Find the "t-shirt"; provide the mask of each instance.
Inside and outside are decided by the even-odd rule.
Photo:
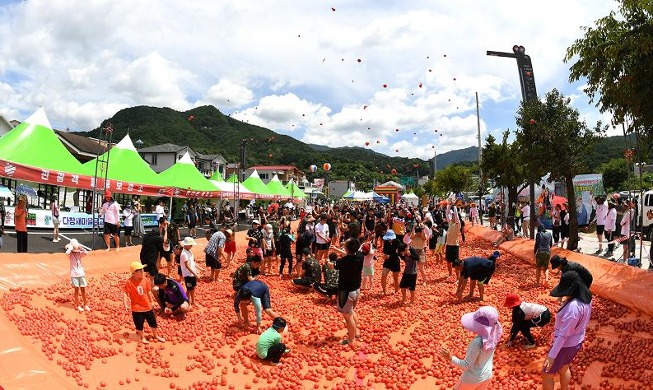
[[[186,301],[188,301],[188,298],[185,292],[181,286],[178,282],[172,279],[166,278],[166,287],[160,291],[160,296],[162,297],[164,302],[169,303],[175,308],[181,305]]]
[[[234,273],[234,278],[233,276],[232,284],[234,288],[240,288],[241,286],[249,281],[249,277],[253,277],[253,270],[250,263],[246,262],[239,267]]]
[[[193,253],[183,248],[180,258],[180,264],[182,272],[182,277],[190,277],[194,276],[192,270],[195,274],[199,274],[198,273],[195,262]]]
[[[366,255],[364,255],[364,259],[363,264],[364,267],[373,267],[374,263],[374,258],[376,250],[374,248],[370,248],[370,252]]]
[[[394,217],[392,220],[392,230],[398,235],[404,235],[405,233],[405,222],[404,218],[400,217]]]
[[[305,270],[305,277],[315,282],[320,282],[321,278],[321,272],[320,265],[314,257],[310,256],[302,265],[302,269]]]
[[[495,269],[495,261],[489,260],[491,259],[476,256],[472,256],[464,260],[462,269],[461,274],[462,277],[467,277],[473,280],[480,281],[485,281],[487,284]]]
[[[109,223],[114,225],[118,225],[120,221],[120,211],[121,209],[119,204],[112,200],[104,203],[103,202],[101,214],[104,218],[104,222]]]
[[[409,248],[410,253],[408,256],[400,255],[400,256],[405,263],[404,274],[413,275],[417,274],[417,263],[419,259],[418,255],[413,248]]]
[[[330,232],[329,227],[327,223],[318,223],[315,227],[316,243],[319,244],[324,244],[330,242]]]
[[[262,359],[267,358],[267,354],[270,347],[277,344],[281,343],[281,336],[278,331],[271,327],[270,327],[260,335],[257,341],[256,346],[256,352],[258,357]]]
[[[151,301],[149,295],[152,286],[149,278],[144,277],[139,281],[134,281],[132,278],[128,279],[124,286],[123,290],[128,296],[131,302],[131,312],[146,312],[152,309]]]
[[[248,241],[248,246],[254,248],[260,248],[262,247],[262,243],[263,235],[262,230],[257,228],[258,229],[252,229],[248,230],[247,235],[249,237],[255,238],[256,240],[255,241],[249,240]]]
[[[143,264],[152,264],[156,263],[160,252],[163,252],[163,240],[159,233],[158,229],[153,229],[145,235],[143,239],[142,246],[140,252],[140,259]]]
[[[362,254],[356,253],[358,254],[348,254],[337,260],[335,264],[335,269],[339,271],[338,290],[350,292],[360,289],[362,280],[363,258]]]
[[[70,262],[70,277],[85,277],[85,272],[81,260],[87,253],[81,250],[79,251],[72,251],[68,254]]]
[[[339,275],[339,271],[338,270],[332,269],[325,264],[321,267],[323,268],[324,279],[324,283],[326,287],[330,289],[337,288],[338,286]]]
[[[123,225],[126,227],[133,227],[133,222],[134,214],[133,214],[131,209],[130,208],[123,210],[123,217],[124,217],[123,221]]]
[[[552,236],[550,232],[546,231],[538,231],[535,241],[535,252],[550,252],[552,245]]]

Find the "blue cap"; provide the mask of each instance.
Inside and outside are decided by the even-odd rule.
[[[394,240],[397,238],[395,232],[392,230],[388,230],[383,237],[383,240],[387,241],[388,240]]]
[[[491,258],[497,259],[501,255],[499,251],[494,251],[490,257]]]

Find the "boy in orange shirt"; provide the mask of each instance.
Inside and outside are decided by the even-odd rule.
[[[123,300],[124,306],[127,311],[131,311],[133,320],[136,328],[136,333],[141,342],[145,344],[149,343],[147,339],[143,334],[144,324],[146,320],[151,329],[155,340],[161,342],[165,342],[164,338],[158,336],[156,317],[153,309],[152,302],[154,300],[150,278],[144,278],[144,274],[143,269],[145,265],[138,261],[132,261],[130,267],[132,276],[128,279],[124,286],[123,293]]]

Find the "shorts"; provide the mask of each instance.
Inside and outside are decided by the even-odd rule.
[[[264,252],[264,257],[272,257],[274,254],[274,250],[270,249],[266,249]]]
[[[550,255],[550,252],[537,252],[535,257],[536,261],[536,267],[539,268],[548,268]]]
[[[329,250],[330,244],[331,243],[316,243],[316,251],[318,250],[322,251]]]
[[[219,261],[213,256],[209,254],[206,254],[206,266],[212,269],[221,269],[222,265],[220,261]]]
[[[345,314],[349,314],[353,313],[358,301],[360,294],[360,290],[359,289],[350,292],[346,291],[338,291],[337,310],[341,313]]]
[[[196,223],[194,222],[192,223],[188,223],[188,228],[191,229],[195,228],[196,227]]]
[[[117,225],[106,222],[104,222],[103,229],[103,234],[106,235],[111,234],[115,235],[119,234]]]
[[[52,220],[53,226],[56,227],[54,228],[59,227],[60,221],[58,217],[53,217]]]
[[[423,248],[412,248],[418,255],[418,261],[419,263],[423,263],[426,262],[426,258],[425,251]]]
[[[295,278],[297,279],[293,279],[293,284],[305,287],[311,287],[314,283],[315,285],[315,280],[311,278]]]
[[[446,245],[441,243],[436,243],[436,245],[435,249],[436,253],[442,253],[443,249],[443,247]]]
[[[150,310],[146,312],[132,312],[132,316],[135,327],[137,331],[143,331],[145,321],[147,321],[149,327],[153,329],[157,327],[156,317],[153,310]]]
[[[406,274],[404,273],[401,278],[399,287],[403,289],[408,289],[411,291],[415,291],[416,284],[417,278],[417,274]]]
[[[389,259],[383,262],[383,268],[385,268],[391,271],[392,272],[400,272],[400,263],[399,259]]]
[[[78,288],[82,288],[87,287],[87,282],[84,276],[79,276],[81,277],[71,277],[71,282],[72,286]]]
[[[445,254],[445,260],[450,263],[451,263],[455,260],[459,259],[459,246],[457,245],[446,245]]]
[[[596,228],[596,233],[597,235],[601,235],[604,234],[604,227],[606,226],[602,225],[597,225]]]
[[[126,236],[131,236],[133,232],[133,226],[126,226],[125,225],[124,230]]]
[[[186,276],[185,275],[184,280],[186,287],[187,290],[190,291],[194,290],[197,284],[197,278],[194,276]]]
[[[491,382],[492,378],[491,378],[479,383],[464,383],[459,379],[452,389],[456,390],[483,390],[488,389]]]
[[[226,240],[224,249],[225,253],[235,253],[236,251],[236,242],[234,241],[227,241]]]
[[[572,362],[574,358],[582,346],[582,342],[575,346],[561,348],[548,371],[542,371],[549,374],[556,374],[563,366],[568,365]]]
[[[362,275],[365,276],[373,276],[374,274],[374,267],[372,266],[366,267],[368,266],[364,266],[363,268]]]

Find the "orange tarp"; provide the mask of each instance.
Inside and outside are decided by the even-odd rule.
[[[653,272],[600,258],[556,247],[552,252],[582,265],[590,271],[594,279],[590,290],[594,293],[635,310],[653,316],[653,300],[647,298],[653,290]],[[531,240],[518,239],[512,241],[504,242],[500,248],[534,265],[535,261],[533,251],[535,243]],[[472,227],[468,231],[486,240],[495,241],[500,237],[500,232],[483,227]]]

